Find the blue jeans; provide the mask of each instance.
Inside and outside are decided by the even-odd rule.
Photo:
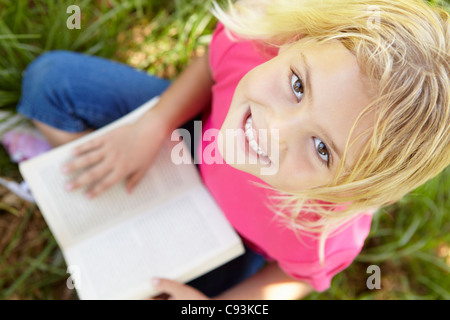
[[[156,77],[122,64],[97,57],[62,51],[54,51],[42,55],[30,64],[24,72],[22,84],[22,95],[18,107],[18,112],[29,118],[40,121],[58,129],[70,132],[80,132],[89,129],[97,129],[123,116],[164,91],[170,85],[170,81]],[[246,253],[230,262],[188,283],[209,296],[215,296],[252,275],[264,265],[265,261],[263,257],[246,247]],[[182,127],[189,129],[193,129],[191,121]]]

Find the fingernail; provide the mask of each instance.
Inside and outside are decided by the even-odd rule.
[[[74,186],[72,185],[74,184],[69,183],[65,185],[66,190],[70,191],[71,190],[72,190]]]
[[[64,168],[63,166],[61,170],[63,173],[67,173],[68,172],[68,168],[64,166]]]
[[[155,287],[159,286],[160,282],[160,279],[156,278],[154,278],[153,280],[152,278],[152,282],[153,286],[157,286]]]

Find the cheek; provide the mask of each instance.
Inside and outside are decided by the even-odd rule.
[[[293,191],[291,192],[299,191],[303,191],[310,187],[311,180],[311,170],[307,169],[305,163],[304,164],[300,158],[300,160],[288,157],[281,162],[276,175],[271,176],[267,177],[267,182],[276,188],[285,191]]]
[[[236,92],[239,92],[239,94],[243,94],[250,100],[263,104],[267,99],[271,95],[279,90],[278,84],[279,76],[278,78],[279,72],[276,72],[275,64],[271,60],[254,68],[247,73],[241,80],[238,85]]]
[[[273,184],[282,190],[295,192],[296,191],[304,191],[316,187],[325,185],[331,181],[332,177],[330,171],[327,169],[323,169],[314,163],[314,159],[311,160],[311,155],[309,149],[309,145],[294,151],[286,156],[284,160],[280,163],[280,167],[277,176],[273,176]]]

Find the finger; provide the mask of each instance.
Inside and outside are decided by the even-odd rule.
[[[111,171],[113,170],[113,165],[105,161],[101,161],[92,167],[83,172],[73,180],[66,184],[66,189],[70,191],[78,189],[82,187],[90,185],[103,178]]]
[[[168,300],[171,299],[178,299],[180,295],[178,291],[183,290],[180,283],[171,280],[160,278],[154,278],[152,281],[152,285],[156,288],[161,292],[160,296],[164,294],[164,298]]]
[[[179,282],[167,279],[160,278],[156,278],[152,280],[153,286],[162,292],[170,295],[170,299],[174,299],[179,300],[177,299],[190,300],[199,300],[209,299],[205,295],[198,290],[190,286],[183,284]]]
[[[72,155],[77,156],[84,153],[89,151],[90,150],[96,149],[100,148],[103,144],[104,142],[102,137],[98,137],[98,138],[93,139],[86,142],[76,147],[72,150]]]
[[[78,156],[68,163],[63,166],[62,169],[63,173],[68,174],[78,170],[86,168],[92,165],[101,161],[104,157],[104,152],[100,149],[95,149],[83,154],[82,154]]]
[[[129,176],[126,183],[126,189],[128,193],[131,193],[132,191],[135,187],[142,179],[145,175],[147,171],[147,169],[142,169],[138,171]]]
[[[91,187],[87,190],[86,195],[89,198],[93,198],[98,196],[110,188],[117,183],[120,179],[117,174],[113,171],[109,171],[106,176],[98,181]]]
[[[166,294],[167,293],[163,293],[159,294],[153,297],[149,298],[149,300],[168,300],[170,299],[170,295]]]

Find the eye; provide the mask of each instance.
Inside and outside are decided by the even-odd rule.
[[[329,154],[326,146],[321,140],[317,138],[313,138],[314,140],[314,142],[317,153],[321,160],[323,160],[329,167]]]
[[[298,77],[291,69],[292,73],[290,81],[291,83],[291,87],[298,101],[300,102],[303,96],[304,92],[303,82],[300,77]]]

